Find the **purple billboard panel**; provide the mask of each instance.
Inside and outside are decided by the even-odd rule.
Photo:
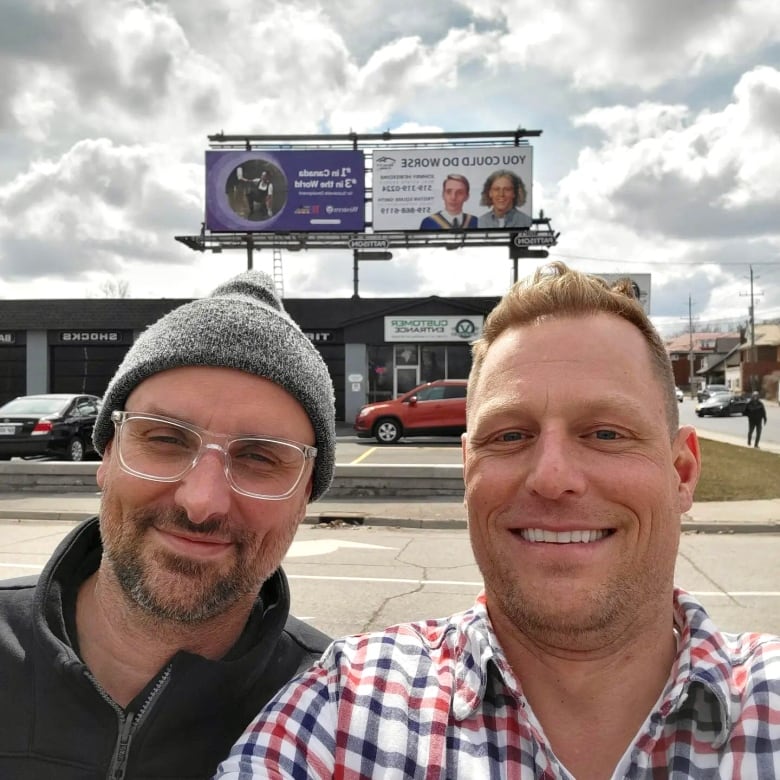
[[[283,151],[256,150],[252,151],[206,151],[206,209],[205,228],[215,232],[294,232],[363,231],[365,227],[365,163],[362,151],[317,150]]]
[[[373,162],[373,226],[375,230],[437,231],[442,230],[526,230],[532,226],[532,147],[523,145],[515,147],[461,147],[400,149],[396,148],[375,151]]]

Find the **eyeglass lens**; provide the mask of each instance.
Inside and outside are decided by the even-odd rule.
[[[182,476],[194,465],[202,450],[203,440],[199,434],[173,422],[143,417],[129,417],[123,421],[119,442],[121,460],[130,471],[153,479],[174,480]],[[302,473],[306,459],[302,451],[290,444],[259,438],[240,438],[230,441],[227,447],[228,472],[235,486],[240,490],[260,496],[283,496],[294,488]]]

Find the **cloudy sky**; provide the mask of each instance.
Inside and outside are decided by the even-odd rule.
[[[98,295],[107,282],[125,282],[132,297],[184,297],[202,294],[246,266],[246,253],[199,254],[174,241],[174,235],[198,233],[203,217],[204,152],[209,134],[294,134],[541,129],[544,135],[534,141],[534,210],[542,209],[562,236],[550,256],[592,272],[651,273],[653,319],[667,331],[686,328],[689,296],[697,323],[746,321],[753,266],[756,320],[780,318],[780,4],[775,0],[591,0],[585,4],[561,0],[373,0],[232,0],[145,2],[138,0],[0,0],[0,298],[79,298]],[[360,295],[498,295],[509,286],[511,269],[504,249],[396,251],[390,263],[361,263]],[[332,251],[285,254],[284,283],[287,297],[350,296],[353,288],[351,252]],[[268,251],[255,254],[255,266],[272,270]]]

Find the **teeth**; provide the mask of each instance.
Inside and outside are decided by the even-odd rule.
[[[523,539],[532,542],[541,542],[558,544],[581,543],[588,543],[596,541],[605,537],[610,533],[606,530],[581,530],[565,532],[556,532],[533,528],[521,529],[520,534]]]

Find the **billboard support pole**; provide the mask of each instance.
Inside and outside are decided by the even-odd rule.
[[[253,270],[253,247],[254,249],[253,237],[251,233],[248,233],[246,245],[247,249],[247,270]]]
[[[358,290],[359,280],[358,266],[359,262],[359,253],[357,249],[353,249],[353,298],[360,298]]]

